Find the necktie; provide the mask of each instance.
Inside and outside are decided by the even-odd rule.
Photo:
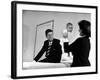
[[[49,44],[48,49],[46,54],[46,58],[50,53],[51,45],[52,45],[52,41],[49,41]]]

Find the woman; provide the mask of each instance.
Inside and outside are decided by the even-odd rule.
[[[72,52],[73,56],[73,62],[71,66],[73,67],[77,67],[81,66],[79,67],[84,66],[90,66],[90,63],[88,59],[89,58],[90,46],[90,39],[89,38],[91,33],[90,32],[90,26],[91,26],[90,22],[86,20],[83,20],[78,23],[79,27],[80,36],[82,37],[79,38],[74,42],[70,45],[69,46],[67,50],[70,52]]]

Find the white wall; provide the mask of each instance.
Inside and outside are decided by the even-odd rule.
[[[62,32],[65,28],[66,30],[66,25],[69,21],[70,22],[72,23],[74,28],[73,33],[72,40],[78,37],[78,28],[79,28],[77,23],[81,20],[85,20],[83,19],[90,21],[91,21],[91,14],[83,13],[74,13],[66,12],[68,13],[60,12],[50,12],[36,11],[32,11],[24,10],[23,13],[23,61],[31,61],[33,60],[34,52],[34,47],[35,37],[36,29],[36,25],[50,20],[54,20],[54,37],[60,39],[62,36]],[[44,40],[47,38],[42,39]]]

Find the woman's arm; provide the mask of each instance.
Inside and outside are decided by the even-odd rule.
[[[74,49],[78,47],[80,43],[80,39],[78,39],[80,38],[76,39],[73,43],[69,45],[68,50],[68,52],[70,52],[74,50],[76,50]]]

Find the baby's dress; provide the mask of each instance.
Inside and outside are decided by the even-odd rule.
[[[61,62],[63,63],[67,63],[65,62],[70,63],[72,63],[72,56],[71,52],[67,52],[69,51],[65,49],[69,49],[65,47],[69,47],[68,46],[69,43],[67,38],[61,38],[60,41],[60,43],[62,47],[62,53]],[[67,54],[71,53],[70,54],[70,55]]]

